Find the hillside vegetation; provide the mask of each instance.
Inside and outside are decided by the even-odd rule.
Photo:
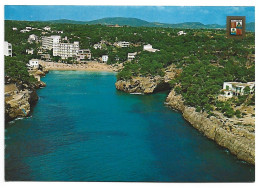
[[[29,44],[27,41],[29,34],[35,34],[40,37],[44,36],[57,35],[56,31],[62,30],[64,34],[58,34],[62,37],[67,36],[70,42],[79,41],[81,49],[90,48],[92,55],[92,59],[97,59],[105,54],[109,56],[108,64],[124,63],[124,67],[117,75],[117,80],[128,80],[135,76],[154,76],[158,75],[163,76],[167,67],[173,65],[182,69],[182,73],[179,78],[171,81],[172,87],[175,87],[177,92],[182,93],[187,105],[195,106],[199,110],[201,109],[210,111],[211,105],[215,104],[215,97],[219,93],[224,81],[231,81],[246,82],[255,80],[255,62],[253,57],[255,53],[254,43],[255,39],[254,33],[247,33],[243,40],[227,39],[226,34],[224,30],[207,29],[185,29],[186,35],[177,36],[179,29],[147,27],[130,27],[126,26],[117,28],[100,25],[71,24],[57,23],[48,23],[54,32],[47,32],[43,35],[40,30],[35,30],[25,33],[18,32],[28,26],[38,28],[42,28],[48,25],[44,22],[5,21],[5,40],[13,45],[13,58],[6,58],[6,66],[5,75],[14,77],[14,72],[21,74],[21,78],[27,81],[31,79],[29,79],[24,68],[29,59],[34,58],[39,58],[37,51],[40,47],[41,43],[35,43]],[[130,47],[126,48],[120,48],[113,45],[118,41],[126,41],[130,42]],[[143,51],[143,45],[152,44],[153,48],[161,50],[154,53]],[[136,58],[132,62],[127,62],[127,54],[131,52],[137,52]],[[103,41],[101,50],[93,48],[93,45],[101,41]],[[25,50],[32,47],[35,51],[33,55],[26,55]],[[12,27],[17,27],[19,31],[12,31]],[[11,65],[17,64],[19,68]],[[51,51],[47,52],[52,55]]]

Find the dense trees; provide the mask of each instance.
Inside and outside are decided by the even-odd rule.
[[[215,98],[215,94],[217,94],[221,89],[223,82],[225,79],[223,76],[224,69],[211,65],[207,62],[199,62],[195,63],[185,67],[181,75],[176,82],[181,83],[181,92],[184,98],[187,105],[193,106],[199,109],[210,111],[210,104],[212,104]]]
[[[211,112],[216,103],[221,111],[225,111],[225,115],[229,117],[235,115],[239,116],[239,112],[235,112],[229,104],[223,104],[217,103],[216,97],[220,92],[224,81],[241,81],[245,82],[254,81],[254,74],[250,74],[253,68],[249,68],[236,66],[231,66],[221,67],[212,65],[208,62],[198,62],[183,68],[183,71],[179,78],[172,83],[176,83],[181,84],[181,88],[180,86],[175,87],[175,91],[179,94],[181,93],[185,100],[185,104],[191,106],[196,107],[197,111],[203,110],[209,113]],[[246,98],[246,96],[242,96],[238,98],[238,102]],[[244,90],[249,94],[248,88]]]
[[[30,76],[28,72],[25,64],[17,58],[15,57],[5,57],[5,77],[8,77],[12,79],[12,81],[16,82],[17,81],[21,81],[25,83],[33,83],[37,80],[32,76]]]
[[[116,75],[118,80],[125,80],[130,79],[134,76],[154,76],[158,75],[163,76],[165,68],[172,64],[184,70],[178,79],[172,82],[173,87],[178,85],[175,89],[177,93],[181,93],[183,96],[187,105],[196,107],[198,111],[202,110],[210,112],[213,106],[216,102],[215,98],[221,89],[224,81],[229,81],[246,82],[255,80],[255,68],[254,61],[247,59],[255,53],[254,44],[255,37],[253,33],[247,33],[247,35],[243,40],[226,39],[224,30],[202,29],[186,29],[187,36],[176,36],[179,29],[165,28],[133,27],[126,27],[115,28],[99,25],[67,24],[39,22],[5,21],[5,40],[12,43],[15,62],[7,57],[6,66],[6,74],[15,76],[13,71],[18,69],[14,65],[16,62],[20,70],[19,74],[24,80],[29,79],[24,72],[25,64],[32,58],[38,58],[37,54],[27,55],[24,50],[31,48],[36,49],[41,45],[36,43],[29,44],[27,40],[30,34],[35,34],[40,37],[42,31],[34,30],[27,33],[20,33],[19,30],[29,26],[36,28],[42,28],[49,24],[53,32],[47,32],[45,36],[59,34],[55,31],[63,31],[62,37],[66,36],[70,42],[79,41],[81,49],[90,48],[93,59],[98,59],[103,55],[109,55],[108,64],[120,63],[124,62],[124,69]],[[131,46],[127,48],[121,48],[113,46],[116,41],[127,41],[131,43]],[[143,44],[152,44],[154,48],[161,50],[154,53],[143,51]],[[228,105],[218,107],[227,111],[227,116],[235,115],[239,116],[239,112],[231,111]],[[102,40],[106,42],[102,46],[102,50],[94,49],[92,46]],[[137,52],[135,59],[131,62],[127,62],[127,54]],[[12,27],[17,27],[19,31],[12,31]],[[68,62],[73,63],[73,59],[69,59]],[[54,58],[54,60],[59,60],[59,58]]]

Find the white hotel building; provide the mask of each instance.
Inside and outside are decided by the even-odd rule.
[[[47,49],[49,50],[53,49],[53,46],[58,43],[60,43],[61,39],[61,36],[55,35],[54,35],[47,37],[43,37],[42,40],[42,45],[43,49]]]
[[[88,59],[91,59],[91,53],[90,49],[82,49],[78,51],[77,57],[77,61]]]
[[[76,57],[77,53],[78,55],[79,49],[79,42],[75,41],[74,43],[54,43],[53,46],[53,56],[60,56],[62,59],[66,59],[70,57]]]
[[[12,58],[12,44],[5,41],[4,42],[4,56],[11,56]]]
[[[129,47],[130,45],[130,43],[125,41],[120,41],[118,42],[117,42],[116,46],[117,44],[117,46],[125,48],[125,47]]]

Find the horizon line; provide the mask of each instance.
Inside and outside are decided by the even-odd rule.
[[[154,23],[169,24],[169,25],[174,24],[191,23],[200,23],[204,25],[216,25],[225,26],[226,24],[226,23],[223,25],[215,23],[208,24],[204,24],[204,23],[198,21],[196,22],[187,22],[171,23],[166,23],[153,21],[151,22],[148,21],[143,19],[132,17],[102,17],[104,18],[95,19],[87,21],[79,20],[70,19],[66,18],[57,19],[47,20],[18,20],[8,19],[4,19],[4,21],[20,21],[37,22],[46,22],[62,20],[76,21],[81,22],[89,22],[97,20],[99,20],[107,18],[125,18],[136,19],[148,22],[149,23]],[[254,22],[245,22],[248,23],[256,23]],[[91,25],[95,25],[97,24],[93,24]]]

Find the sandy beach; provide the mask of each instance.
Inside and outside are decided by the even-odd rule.
[[[99,63],[95,61],[92,61],[85,64],[67,64],[63,63],[49,62],[45,62],[43,61],[39,63],[46,68],[48,70],[73,70],[90,71],[98,71],[113,72],[117,71],[117,68],[113,67],[113,66],[102,63]]]

